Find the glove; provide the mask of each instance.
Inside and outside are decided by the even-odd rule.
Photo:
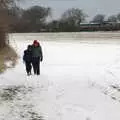
[[[41,63],[43,60],[42,56],[40,59]]]

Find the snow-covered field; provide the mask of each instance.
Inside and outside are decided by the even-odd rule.
[[[64,120],[120,120],[120,113],[119,115],[120,107],[120,45],[120,37],[119,33],[108,33],[107,35],[104,33],[77,33],[47,34],[35,34],[31,34],[10,34],[10,42],[20,56],[18,63],[15,68],[8,69],[4,74],[0,75],[0,120]],[[43,49],[44,56],[44,60],[41,64],[41,76],[26,76],[25,69],[22,59],[23,52],[27,45],[32,43],[34,39],[39,39]]]

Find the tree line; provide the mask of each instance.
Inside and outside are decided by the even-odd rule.
[[[36,6],[32,6],[26,9],[21,8],[15,4],[14,0],[0,0],[0,3],[2,3],[2,1],[6,1],[0,6],[0,13],[2,17],[0,17],[0,18],[6,18],[3,20],[1,19],[0,22],[2,29],[7,30],[5,29],[6,27],[9,32],[49,32],[70,32],[86,30],[89,28],[92,32],[93,28],[98,28],[94,30],[99,30],[101,26],[107,30],[110,30],[105,28],[112,27],[104,24],[107,20],[107,23],[118,23],[120,20],[120,13],[116,15],[112,15],[106,18],[105,18],[106,16],[102,14],[99,14],[93,17],[93,19],[88,23],[96,23],[100,26],[86,26],[86,28],[81,27],[80,25],[81,23],[85,23],[87,20],[88,15],[81,9],[77,8],[72,8],[65,11],[58,20],[54,20],[48,21],[48,18],[52,16],[52,9],[48,7]],[[118,28],[117,26],[118,31],[120,28],[120,24]],[[7,13],[3,15],[2,13]],[[4,27],[3,27],[3,23],[4,23]],[[109,29],[111,30],[113,28]],[[5,15],[7,16],[4,16]],[[2,20],[2,23],[1,21]]]
[[[49,8],[38,6],[33,6],[27,9],[23,9],[17,6],[13,6],[6,9],[7,14],[8,12],[9,20],[9,31],[12,32],[48,32],[69,32],[80,31],[80,23],[85,22],[88,16],[87,14],[83,12],[84,11],[78,8],[72,8],[65,11],[58,20],[47,21],[50,16],[52,15],[52,11],[51,8],[47,7]],[[106,21],[105,19],[105,15],[99,14],[98,13],[90,22],[102,24]],[[112,15],[107,18],[107,21],[110,22],[116,22],[120,21],[120,14],[116,15]]]
[[[17,6],[15,6],[8,9],[8,13],[10,21],[9,27],[11,32],[47,32],[69,32],[80,31],[80,23],[86,22],[86,20],[88,16],[87,14],[83,12],[84,11],[78,8],[72,8],[65,11],[58,20],[53,20],[48,22],[47,19],[52,15],[52,11],[51,8],[47,7],[49,8],[38,6],[33,6],[27,9],[23,9]],[[95,16],[90,22],[95,23],[99,23],[97,24],[103,25],[106,21],[109,22],[116,23],[120,21],[120,14],[116,15],[112,15],[105,19],[105,15],[99,14]]]

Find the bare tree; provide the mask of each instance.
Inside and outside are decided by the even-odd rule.
[[[76,26],[80,25],[81,22],[85,21],[85,18],[88,16],[84,13],[83,12],[81,9],[75,8],[77,9],[73,8],[72,9],[68,9],[68,10],[64,12],[61,19],[64,21],[65,21],[74,26]]]
[[[112,15],[108,17],[108,21],[111,22],[117,22],[117,17],[118,16]]]
[[[8,30],[9,19],[7,18],[9,17],[8,13],[8,9],[16,4],[17,1],[20,1],[18,0],[0,0],[0,48],[5,46],[6,45],[6,41]]]
[[[97,23],[103,24],[102,23],[104,22],[105,16],[106,15],[100,14],[96,15],[93,19],[92,22]]]
[[[117,16],[117,18],[120,22],[120,12]]]
[[[0,8],[6,8],[16,5],[17,1],[18,2],[22,0],[0,0]]]
[[[27,27],[25,28],[27,32],[36,32],[41,30],[43,25],[44,25],[45,22],[47,17],[50,15],[51,15],[51,9],[49,8],[47,8],[39,6],[33,6],[23,12],[22,19],[21,21],[23,21],[23,24]]]
[[[4,9],[0,9],[0,48],[5,46],[6,44],[6,34],[8,30],[8,21],[7,10]]]

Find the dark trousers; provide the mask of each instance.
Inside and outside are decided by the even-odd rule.
[[[33,57],[32,60],[32,62],[34,73],[35,74],[39,75],[40,73],[40,57]]]
[[[26,69],[27,74],[31,74],[31,68],[32,70],[31,62],[26,61],[25,63]]]

